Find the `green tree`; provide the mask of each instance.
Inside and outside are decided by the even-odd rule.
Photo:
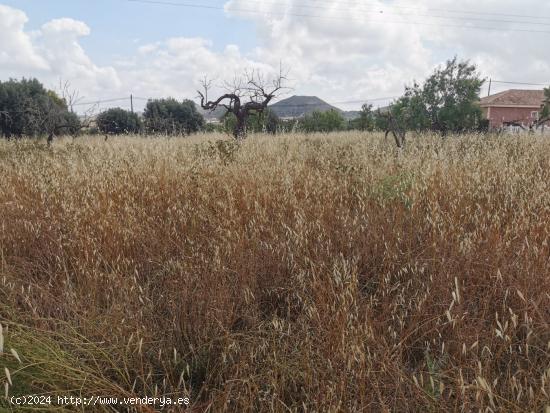
[[[193,102],[189,100],[185,100],[180,102],[172,98],[167,99],[149,100],[146,106],[143,117],[146,130],[149,133],[160,133],[172,135],[187,134],[193,133],[203,129],[205,122],[203,116],[198,112],[197,108]]]
[[[374,117],[374,129],[376,130],[383,131],[387,130],[389,125],[388,122],[387,113],[389,112],[390,108],[386,107],[387,108],[380,108],[375,111],[373,115]]]
[[[326,112],[315,111],[305,116],[300,122],[300,129],[306,132],[324,132],[326,133],[345,129],[345,120],[341,113],[335,110],[324,111]]]
[[[416,83],[412,86],[406,88],[404,96],[400,98],[392,105],[391,114],[401,128],[407,130],[432,130],[445,134],[449,132],[462,132],[479,128],[482,123],[482,114],[479,104],[479,93],[484,80],[480,78],[475,66],[466,61],[459,62],[456,57],[446,62],[444,67],[436,69],[432,75],[426,80],[422,86]]]
[[[137,114],[130,111],[119,108],[111,108],[99,114],[96,120],[97,126],[100,131],[105,134],[123,134],[138,133],[141,129],[141,122]]]
[[[359,117],[350,121],[350,129],[355,129],[363,131],[371,131],[375,130],[376,126],[376,115],[371,104],[363,104]]]
[[[19,81],[12,79],[5,82],[0,82],[0,133],[5,137],[37,136],[48,135],[48,141],[52,140],[54,135],[65,133],[75,133],[80,130],[80,123],[77,115],[69,111],[66,102],[55,93],[44,88],[42,84],[36,79],[23,79]]]
[[[430,119],[426,102],[424,98],[423,91],[418,84],[415,84],[411,87],[407,87],[404,95],[395,102],[392,106],[389,115],[391,115],[399,127],[404,130],[412,130],[419,131],[432,129],[432,124]]]

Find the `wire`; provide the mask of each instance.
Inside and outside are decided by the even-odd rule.
[[[372,6],[376,8],[374,12],[379,12],[385,8],[424,11],[432,11],[450,14],[459,14],[475,16],[491,16],[510,17],[526,19],[546,20],[550,20],[550,16],[530,15],[495,12],[487,12],[455,9],[435,8],[423,8],[416,6],[408,6],[401,3],[396,3],[389,5],[378,2],[360,1],[341,1],[337,4],[344,6]],[[303,8],[313,8],[322,9],[322,7],[314,6],[310,4],[294,1],[291,6]],[[325,4],[331,6],[335,5],[334,0],[303,0],[314,4]],[[288,3],[280,3],[275,0],[270,2],[259,0],[246,0],[249,2],[264,4],[268,3],[283,6],[288,6]],[[522,21],[514,21],[514,23],[537,24],[536,22]],[[325,7],[324,10],[332,10],[333,6],[329,8]],[[220,6],[215,9],[225,8]],[[359,10],[369,10],[364,8]],[[462,17],[456,17],[459,19]]]
[[[549,30],[538,30],[514,28],[485,27],[483,26],[465,25],[443,24],[401,20],[393,21],[386,20],[384,23],[428,26],[439,27],[452,27],[462,29],[493,31],[516,32],[534,33],[545,34],[550,34]],[[324,16],[290,12],[265,12],[257,10],[238,8],[233,8],[231,11],[243,13],[247,13],[264,15],[283,16],[291,16],[305,18],[336,20],[349,20],[349,18],[333,16]],[[184,3],[168,1],[152,0],[127,0],[128,2],[158,5],[182,7],[215,10],[226,10],[224,7],[218,6],[203,5],[191,3]]]
[[[125,97],[123,98],[115,98],[102,100],[98,100],[86,102],[84,102],[75,103],[71,106],[96,105],[94,104],[106,103],[115,102],[117,101],[130,100],[130,97]]]
[[[550,20],[550,16],[541,16],[517,14],[488,12],[452,9],[434,8],[429,8],[423,9],[416,6],[405,6],[397,4],[386,5],[382,5],[379,3],[370,2],[348,1],[344,2],[344,4],[350,5],[363,5],[370,4],[380,6],[388,6],[394,8],[401,9],[405,9],[422,10],[442,12],[452,14],[480,15],[491,16],[511,17],[520,18],[527,18],[543,20]],[[315,3],[322,3],[332,5],[334,4],[332,0],[315,0]],[[311,0],[305,0],[308,1],[313,1]]]
[[[545,84],[543,83],[531,83],[519,82],[501,81],[495,80],[491,80],[492,83],[509,84],[523,85],[536,86],[544,86],[548,87],[550,84],[550,82]]]
[[[550,26],[550,22],[516,21],[518,20],[506,20],[491,18],[456,16],[446,16],[427,14],[414,14],[399,12],[386,11],[384,8],[388,6],[382,5],[378,5],[378,9],[370,9],[354,7],[353,14],[358,14],[355,12],[363,12],[363,14],[379,14],[396,16],[415,17],[428,17],[437,19],[450,20],[477,21],[481,22],[500,23],[525,24],[543,26]],[[336,10],[340,12],[346,11],[339,7],[327,8],[326,6],[322,6],[307,4],[294,4],[292,6],[299,8],[329,11]],[[247,0],[248,3],[253,3],[265,5],[272,5],[289,6],[289,4],[281,4],[275,1],[253,0]],[[398,7],[393,5],[390,7],[404,9],[421,10],[423,9],[410,7]],[[432,11],[447,12],[443,9],[427,9]],[[362,6],[370,3],[360,3]]]
[[[369,98],[344,101],[327,102],[325,101],[321,102],[285,105],[285,107],[299,107],[316,106],[321,104],[334,105],[365,103],[381,101],[390,101],[394,99],[397,99],[402,96],[389,96],[385,97]],[[132,94],[132,99],[130,96],[126,97],[93,100],[86,102],[81,102],[73,104],[72,106],[92,105],[121,101],[139,100],[148,101],[155,98],[149,98],[134,96]],[[546,83],[540,83],[518,82],[513,81],[491,80],[491,83],[518,85],[535,86],[550,87],[550,82]],[[275,104],[282,101],[280,101],[273,103]]]
[[[323,101],[322,103],[308,103],[289,105],[285,105],[285,107],[294,107],[316,106],[320,104],[336,105],[343,104],[366,103],[371,102],[392,100],[397,98],[400,96],[391,96],[389,97],[383,97],[367,99],[361,99],[344,101],[332,102],[327,102]],[[72,105],[74,106],[93,105],[103,103],[107,103],[121,101],[130,101],[131,99],[128,95],[128,97],[120,98],[103,99],[93,100],[86,102],[80,102]],[[133,96],[131,97],[135,100],[141,100],[148,101],[154,98],[149,98]]]
[[[340,104],[345,104],[364,103],[380,101],[390,100],[399,98],[401,96],[392,96],[390,97],[384,97],[368,99],[353,100],[328,103],[333,105]]]

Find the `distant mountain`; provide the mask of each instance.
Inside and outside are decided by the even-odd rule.
[[[275,103],[268,106],[270,110],[276,114],[280,118],[300,118],[315,111],[326,112],[324,111],[334,110],[340,113],[347,120],[355,119],[360,116],[360,111],[344,111],[330,104],[315,96],[293,96]],[[197,110],[204,116],[207,121],[211,121],[219,119],[226,113],[226,108],[219,107],[213,111],[205,111],[197,104]]]
[[[298,118],[316,111],[325,112],[323,111],[335,110],[342,113],[341,110],[329,104],[315,96],[293,96],[268,106],[279,118]]]

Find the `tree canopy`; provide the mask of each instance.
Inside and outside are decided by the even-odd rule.
[[[203,117],[198,111],[193,101],[187,100],[180,102],[172,98],[165,99],[149,100],[146,106],[143,117],[146,131],[150,133],[159,133],[171,135],[184,134],[189,134],[201,130],[204,126],[205,121]]]
[[[137,114],[120,108],[111,108],[99,114],[96,121],[98,128],[102,133],[109,134],[119,134],[138,133],[141,128],[141,122]]]
[[[375,130],[376,126],[376,114],[373,110],[373,106],[370,104],[364,104],[361,109],[359,117],[351,120],[349,125],[350,129],[355,129],[363,131],[371,131]]]
[[[76,133],[80,128],[80,123],[77,115],[69,111],[65,100],[59,97],[55,92],[48,90],[36,79],[28,79],[16,80],[12,79],[5,82],[0,82],[0,133],[7,138],[13,137],[49,135],[50,139],[54,135],[65,133]]]
[[[402,129],[419,131],[426,130],[432,130],[445,134],[449,132],[462,132],[479,128],[482,123],[482,114],[479,104],[479,93],[484,81],[479,75],[475,66],[467,61],[459,62],[456,57],[446,62],[444,67],[437,68],[431,76],[420,86],[417,82],[412,86],[406,87],[405,94],[393,104],[390,113]]]

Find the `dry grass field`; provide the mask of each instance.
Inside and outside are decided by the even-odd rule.
[[[26,411],[1,397],[29,394],[120,397],[189,396],[191,412],[549,412],[550,401],[550,140],[536,137],[415,137],[399,155],[391,142],[376,134],[347,133],[331,135],[252,136],[239,147],[214,135],[189,138],[97,138],[61,139],[48,148],[43,141],[0,142],[0,321],[3,352],[0,356],[1,411]],[[68,405],[55,411],[126,411],[121,406],[76,407]],[[139,412],[180,411],[181,407],[137,406]]]

